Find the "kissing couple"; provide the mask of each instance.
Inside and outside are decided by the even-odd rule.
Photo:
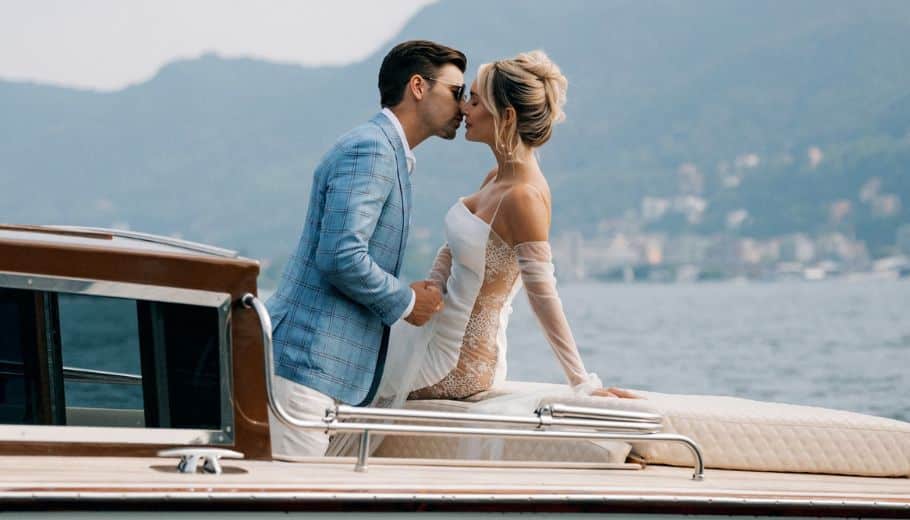
[[[378,76],[381,112],[339,138],[315,169],[306,221],[298,244],[285,269],[278,289],[267,304],[273,325],[275,398],[291,413],[303,420],[322,420],[326,409],[339,402],[360,406],[401,406],[405,399],[463,399],[496,386],[506,379],[506,331],[512,300],[523,285],[539,323],[575,394],[636,397],[624,389],[605,389],[597,375],[586,371],[558,296],[548,236],[552,212],[550,190],[534,152],[550,139],[554,125],[563,120],[567,81],[557,66],[540,50],[481,65],[467,93],[464,76],[468,60],[461,51],[433,42],[417,40],[398,44],[384,58]],[[453,140],[463,119],[466,140],[489,146],[495,162],[474,193],[457,199],[444,217],[445,243],[439,250],[427,279],[408,285],[398,279],[410,227],[412,203],[411,184],[418,167],[413,150],[430,136]],[[325,432],[291,429],[270,414],[272,450],[276,456],[318,456],[326,453],[330,440]]]

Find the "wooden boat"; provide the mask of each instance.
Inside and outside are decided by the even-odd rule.
[[[466,410],[442,411],[437,409],[375,410],[339,406],[317,424],[297,420],[270,399],[270,325],[256,294],[258,263],[224,249],[162,237],[112,230],[66,227],[0,226],[0,468],[0,507],[7,510],[118,510],[527,511],[587,511],[637,513],[861,516],[910,517],[910,481],[901,464],[910,457],[901,424],[887,437],[893,464],[878,477],[711,469],[707,439],[665,430],[666,418],[639,410],[598,408],[556,403],[528,417],[481,416]],[[405,439],[466,437],[520,439],[524,442],[628,441],[638,445],[679,446],[664,466],[659,459],[609,462],[595,460],[475,461],[416,457],[415,442],[399,442],[395,457],[370,456],[370,436],[377,433]],[[269,440],[268,406],[286,421],[296,426],[362,434],[357,457],[326,457],[284,461],[272,457]],[[131,358],[133,370],[111,370],[108,360]],[[130,337],[114,340],[101,323],[113,323]],[[114,388],[127,397],[110,400]],[[82,357],[70,348],[81,341]]]

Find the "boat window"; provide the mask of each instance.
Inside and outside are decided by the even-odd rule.
[[[227,440],[233,419],[229,383],[229,314],[228,295],[157,287],[151,293],[147,285],[85,283],[55,284],[66,290],[31,289],[1,285],[34,285],[32,281],[12,280],[8,276],[0,278],[0,425],[83,426],[120,428],[205,431],[212,436],[183,436],[196,442]],[[144,298],[123,297],[131,292]]]
[[[0,288],[0,424],[35,424],[47,421],[40,406],[39,392],[38,361],[35,357],[37,351],[29,346],[35,344],[34,329],[32,325],[35,321],[35,297],[28,291]]]
[[[129,300],[103,297],[62,294],[57,297],[59,318],[59,339],[63,370],[62,377],[66,425],[107,426],[112,425],[145,427],[137,311],[136,302]]]

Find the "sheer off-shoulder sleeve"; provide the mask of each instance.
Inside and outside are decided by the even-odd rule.
[[[552,253],[549,243],[544,241],[518,243],[514,248],[517,257],[522,280],[531,306],[550,345],[561,365],[570,384],[576,392],[588,394],[603,386],[596,374],[587,372],[579,354],[576,343],[564,313],[561,301],[556,288],[555,270],[552,260]]]
[[[444,244],[438,251],[435,259],[427,278],[430,281],[439,289],[441,293],[446,293],[446,285],[452,269],[452,254],[448,244]]]

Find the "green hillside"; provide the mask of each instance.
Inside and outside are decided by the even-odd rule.
[[[728,212],[744,208],[750,215],[738,233],[763,237],[794,231],[816,232],[830,228],[827,209],[836,199],[853,201],[853,210],[838,226],[868,242],[873,253],[886,251],[898,225],[910,219],[910,1],[803,0],[799,2],[703,0],[696,2],[664,1],[471,2],[440,2],[422,10],[395,39],[431,38],[463,49],[469,55],[469,79],[482,62],[541,47],[559,63],[570,80],[568,119],[540,155],[554,192],[555,230],[577,229],[592,235],[600,222],[640,208],[643,196],[670,197],[678,193],[680,165],[696,168],[703,179],[702,195],[709,203],[703,220],[694,224],[670,218],[652,223],[654,229],[708,233],[721,230]],[[168,64],[150,81],[114,93],[95,93],[23,83],[0,82],[0,222],[120,225],[238,248],[252,256],[269,260],[272,274],[294,244],[303,220],[312,168],[337,135],[368,118],[377,110],[376,75],[385,47],[363,62],[344,67],[312,68],[210,56]],[[474,143],[433,141],[420,146],[414,183],[417,216],[438,240],[442,216],[456,195],[474,190],[491,161],[488,151]],[[860,190],[872,177],[880,179],[880,191],[898,196],[903,207],[884,217],[858,199]],[[824,158],[813,167],[806,156],[810,147],[818,147]],[[756,165],[736,168],[737,159],[754,153]]]

